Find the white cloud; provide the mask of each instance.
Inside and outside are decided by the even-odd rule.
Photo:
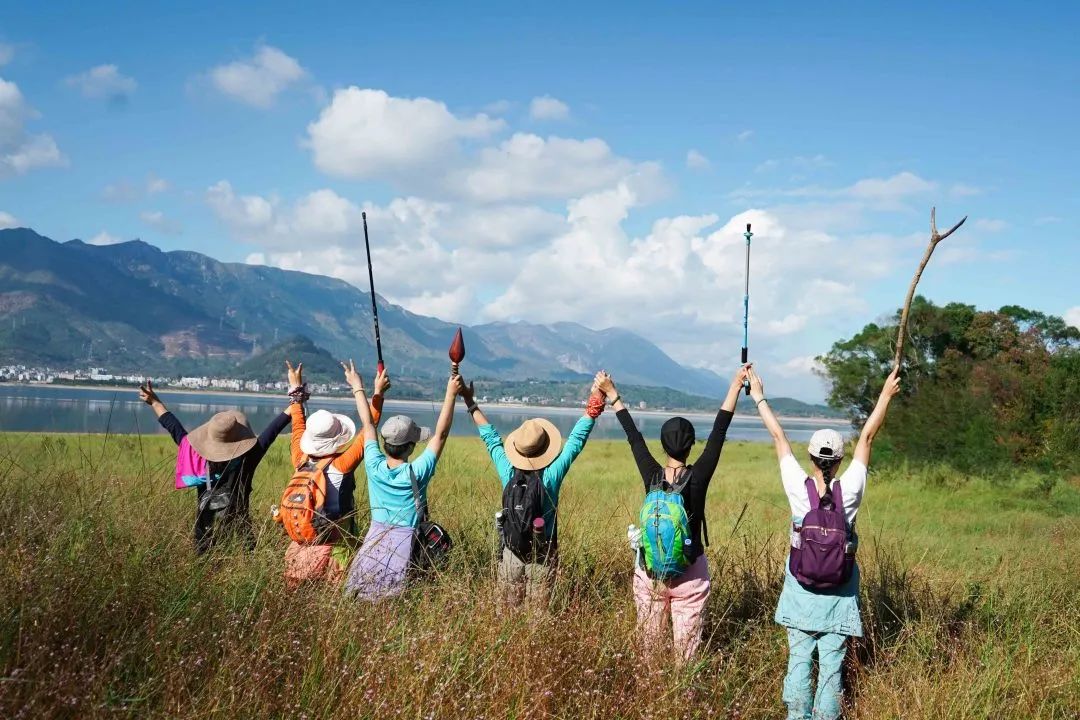
[[[812,185],[786,189],[774,189],[745,187],[729,193],[729,199],[746,200],[756,198],[786,198],[840,200],[848,200],[858,207],[887,211],[906,209],[906,203],[915,198],[925,197],[939,188],[939,183],[925,179],[909,171],[903,171],[886,178],[867,178],[861,179],[848,186],[837,188],[829,188]],[[794,158],[808,166],[817,162],[829,163],[823,156]],[[770,170],[779,166],[782,161],[767,161],[758,166],[758,170]]]
[[[0,43],[0,67],[4,66],[14,58],[15,52],[15,48],[11,44]]]
[[[1060,217],[1051,215],[1045,215],[1039,217],[1035,219],[1034,223],[1038,225],[1055,224],[1060,222],[1063,220]]]
[[[692,149],[688,151],[686,158],[686,167],[693,170],[704,170],[709,168],[711,164],[708,158],[696,149]]]
[[[979,218],[974,223],[975,228],[982,230],[989,233],[997,233],[1007,229],[1009,225],[1006,221],[1001,219]]]
[[[116,244],[124,241],[122,239],[103,230],[86,242],[91,245],[103,246]]]
[[[113,64],[102,64],[94,67],[82,73],[67,77],[66,82],[68,86],[79,90],[84,97],[92,99],[106,99],[113,102],[123,101],[136,91],[137,83],[133,78],[120,73],[117,66]]]
[[[506,99],[502,99],[489,103],[483,107],[484,112],[490,115],[503,115],[509,112],[514,107],[514,103]]]
[[[979,195],[983,193],[983,189],[981,188],[961,183],[956,183],[949,188],[949,192],[952,197],[957,198],[970,197]]]
[[[535,120],[564,120],[568,119],[570,113],[569,106],[565,103],[551,96],[545,95],[546,96],[536,97],[531,100],[529,113],[531,118]]]
[[[144,198],[165,192],[170,189],[171,185],[167,180],[152,173],[146,177],[145,181],[137,183],[124,179],[108,184],[102,189],[101,196],[104,201],[115,203],[132,203]]]
[[[14,216],[6,212],[0,211],[0,229],[6,229],[20,226],[19,220]]]
[[[149,174],[146,180],[146,192],[148,195],[152,195],[164,192],[170,189],[170,183],[165,179],[152,174]]]
[[[217,90],[235,100],[259,108],[268,108],[272,106],[279,94],[306,77],[307,73],[297,60],[277,48],[267,45],[257,47],[252,57],[212,68],[209,72],[210,81]]]
[[[206,196],[207,202],[218,216],[242,236],[250,232],[261,232],[271,229],[275,218],[275,200],[256,196],[237,196],[229,182],[222,180],[207,189]]]
[[[60,151],[52,137],[47,134],[31,134],[26,132],[25,125],[28,120],[37,117],[37,113],[25,102],[21,92],[16,84],[0,78],[0,177],[24,174],[35,168],[65,165],[67,161]]]
[[[177,235],[183,232],[182,226],[179,222],[164,215],[163,211],[157,210],[148,210],[140,213],[139,217],[142,222],[148,226],[164,234],[171,235]]]
[[[1076,306],[1066,311],[1064,315],[1064,320],[1070,325],[1080,330],[1080,306]]]
[[[740,142],[745,142],[751,139],[755,134],[753,130],[748,129],[737,133],[736,139]]]
[[[778,373],[787,376],[796,376],[800,375],[809,376],[813,374],[820,366],[814,356],[796,356],[777,366]]]
[[[874,203],[893,204],[913,196],[923,195],[933,191],[938,187],[937,183],[926,180],[908,171],[904,171],[885,179],[871,178],[860,180],[842,191],[842,193],[858,200],[862,200]]]
[[[628,175],[637,174],[659,185],[661,181],[659,169],[654,163],[638,165],[613,153],[607,143],[597,138],[582,140],[553,137],[543,138],[534,134],[516,133],[497,146],[481,149],[475,165],[451,173],[447,182],[452,190],[477,201],[492,202],[533,198],[570,198],[612,185]]]
[[[727,357],[713,353],[712,344],[737,345],[741,323],[742,277],[741,271],[745,242],[742,236],[746,222],[752,222],[761,240],[756,240],[751,323],[755,337],[767,338],[799,332],[809,324],[831,327],[837,306],[856,312],[864,308],[856,282],[870,282],[870,276],[848,280],[816,261],[823,251],[842,252],[838,239],[817,230],[802,230],[767,210],[749,210],[735,216],[718,228],[716,215],[666,217],[656,221],[646,236],[628,236],[623,225],[640,202],[631,185],[623,181],[613,188],[587,195],[568,204],[568,230],[518,261],[518,271],[501,294],[485,305],[482,314],[485,319],[541,321],[577,320],[591,327],[624,326],[658,342],[681,360],[697,366],[703,361],[727,372]],[[648,296],[649,312],[626,313]]]
[[[454,161],[463,140],[486,138],[502,128],[503,122],[483,114],[467,117],[457,117],[441,102],[425,98],[397,98],[380,90],[364,89],[353,86],[336,92],[317,120],[308,125],[307,145],[312,149],[316,166],[328,175],[352,179],[380,178],[387,179],[416,178],[434,168],[447,166]]]

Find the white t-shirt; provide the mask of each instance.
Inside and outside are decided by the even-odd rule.
[[[789,501],[793,519],[799,523],[811,509],[805,482],[809,475],[791,453],[780,460],[780,469],[782,482]],[[863,496],[867,475],[867,467],[857,460],[853,460],[845,471],[834,482],[840,482],[845,512],[849,526],[853,525]]]

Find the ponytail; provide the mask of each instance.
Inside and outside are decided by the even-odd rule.
[[[830,487],[842,458],[819,458],[815,456],[811,456],[811,460],[816,467],[821,470],[826,488]]]

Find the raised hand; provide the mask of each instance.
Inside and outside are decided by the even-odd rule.
[[[745,382],[749,379],[749,373],[753,363],[747,363],[738,369],[735,374],[732,381],[732,385],[736,385],[743,386]]]
[[[609,402],[614,400],[618,396],[618,392],[610,375],[601,369],[596,375],[594,381],[594,386],[595,390],[601,393]]]
[[[763,382],[751,365],[746,371],[750,384],[751,397],[756,401],[754,402],[761,400],[764,396]]]
[[[161,402],[153,388],[151,380],[147,380],[144,384],[139,386],[139,392],[140,400],[149,405]]]
[[[344,379],[353,391],[364,390],[361,376],[356,370],[354,362],[350,359],[348,364],[341,362],[341,365],[344,371]]]
[[[459,388],[463,385],[458,374],[454,373],[448,378],[447,385],[447,397],[451,396],[456,397],[459,392]]]
[[[294,368],[289,360],[286,360],[288,384],[290,389],[296,388],[303,385],[303,378],[302,374],[303,362],[300,363]]]
[[[391,381],[384,367],[382,371],[378,372],[375,378],[374,385],[375,389],[374,394],[385,396],[386,392],[391,388]]]
[[[887,378],[881,391],[880,398],[891,398],[897,395],[901,389],[899,375],[899,369],[895,368]]]
[[[471,403],[474,397],[474,386],[472,382],[466,383],[463,377],[459,374],[452,377],[456,382],[456,394],[464,398],[467,402]]]

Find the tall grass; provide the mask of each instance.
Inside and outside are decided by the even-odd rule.
[[[479,441],[452,439],[432,487],[433,516],[451,529],[457,542],[449,568],[396,600],[374,605],[351,602],[326,586],[287,592],[280,576],[285,540],[265,512],[288,478],[285,442],[279,442],[260,470],[252,505],[260,538],[253,554],[225,544],[201,560],[191,552],[192,496],[170,488],[174,449],[166,438],[0,435],[0,717],[320,718],[773,718],[784,715],[779,693],[787,656],[784,633],[771,619],[780,588],[788,512],[770,447],[734,442],[725,450],[709,499],[712,584],[704,649],[696,663],[680,671],[669,649],[636,645],[630,585],[632,562],[623,537],[643,494],[625,443],[591,442],[566,481],[560,509],[561,565],[550,607],[504,611],[493,586],[492,514],[498,505],[499,487]],[[863,612],[867,636],[855,644],[847,668],[849,718],[1074,718],[1080,716],[1080,566],[1074,553],[1080,539],[1080,491],[1074,482],[1036,476],[990,481],[894,468],[872,475],[860,519]]]

